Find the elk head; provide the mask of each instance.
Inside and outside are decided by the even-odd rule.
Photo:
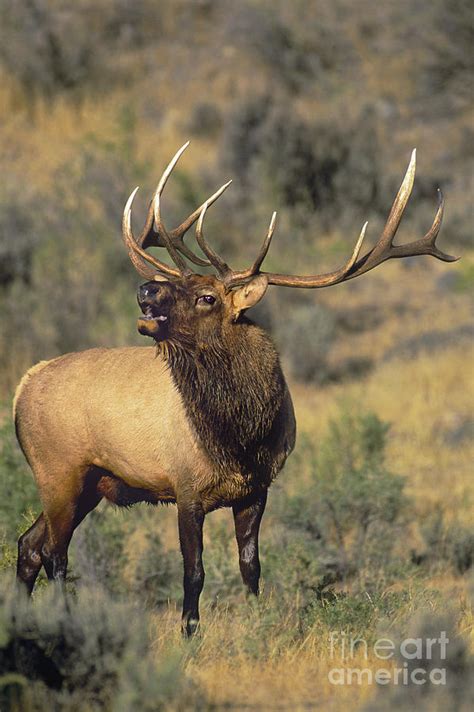
[[[138,187],[133,191],[126,204],[123,216],[123,237],[131,260],[138,272],[149,280],[138,289],[138,301],[143,314],[138,321],[138,330],[160,342],[167,342],[191,349],[196,346],[204,347],[219,334],[236,323],[243,312],[257,303],[264,295],[269,284],[280,286],[304,288],[319,288],[334,285],[362,275],[388,259],[420,255],[431,255],[443,261],[451,262],[457,259],[440,251],[435,244],[441,225],[444,207],[443,195],[438,191],[438,207],[432,226],[423,238],[403,245],[393,245],[394,238],[413,187],[416,165],[416,151],[414,150],[402,184],[391,208],[386,224],[376,245],[363,256],[359,257],[368,222],[363,226],[350,259],[340,269],[324,274],[303,276],[268,273],[260,270],[269,248],[275,227],[276,213],[273,213],[267,233],[257,257],[249,268],[239,271],[232,270],[207,242],[203,233],[203,223],[207,209],[224,192],[231,182],[226,183],[175,229],[168,231],[161,218],[161,196],[167,181],[178,160],[188,146],[188,141],[175,155],[163,173],[150,205],[144,229],[137,239],[133,235],[131,224],[131,209]],[[184,242],[184,235],[196,221],[196,239],[207,259],[200,258]],[[150,246],[165,247],[175,266],[168,265],[145,251]],[[215,267],[216,276],[206,276],[194,273],[189,267],[185,259],[197,265]]]

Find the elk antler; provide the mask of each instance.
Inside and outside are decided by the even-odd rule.
[[[459,258],[442,253],[435,244],[441,225],[444,207],[444,200],[440,190],[438,190],[439,205],[432,226],[423,238],[403,245],[393,245],[393,241],[413,187],[416,167],[416,148],[412,153],[410,162],[403,181],[391,209],[380,239],[372,249],[362,257],[358,259],[368,223],[363,226],[351,257],[343,267],[330,273],[304,276],[260,272],[260,267],[267,253],[274,230],[276,213],[274,213],[264,242],[257,258],[251,267],[242,271],[232,271],[210,247],[205,241],[202,232],[202,224],[208,205],[203,205],[197,228],[197,239],[201,247],[217,270],[229,289],[245,282],[259,273],[267,276],[269,284],[288,287],[309,288],[325,287],[355,278],[369,271],[388,259],[420,255],[431,255],[441,260],[449,262],[455,261]]]
[[[195,264],[207,266],[212,263],[202,259],[191,251],[184,242],[184,235],[199,217],[203,209],[215,202],[226,189],[232,181],[225,184],[220,188],[176,228],[168,233],[161,219],[161,195],[171,173],[182,154],[190,144],[188,140],[177,152],[164,171],[149,206],[147,218],[142,232],[136,240],[131,227],[131,211],[134,198],[138,190],[138,186],[132,193],[125,206],[122,224],[123,237],[132,263],[140,274],[148,279],[152,279],[158,273],[164,274],[171,277],[178,277],[192,273],[182,258],[182,254]],[[145,251],[150,246],[165,247],[178,268],[178,270],[162,262]]]
[[[203,222],[208,206],[204,203],[198,222],[196,229],[196,237],[199,245],[217,271],[221,279],[230,287],[243,283],[259,273],[260,267],[268,251],[275,227],[276,219],[276,212],[273,213],[266,236],[258,255],[252,266],[245,270],[241,271],[233,271],[211,247],[206,241],[203,234]]]

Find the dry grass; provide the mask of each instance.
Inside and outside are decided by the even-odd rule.
[[[203,609],[203,626],[199,639],[190,647],[186,643],[184,648],[178,632],[179,612],[173,607],[155,617],[153,623],[155,652],[159,658],[169,649],[178,647],[185,652],[185,670],[203,689],[209,704],[221,709],[264,710],[346,710],[350,704],[353,709],[360,709],[376,692],[377,686],[369,683],[366,677],[362,677],[362,684],[336,685],[330,681],[329,674],[335,668],[342,669],[360,668],[370,670],[373,674],[382,667],[391,670],[398,665],[395,660],[381,661],[375,654],[370,643],[367,649],[362,645],[352,653],[341,657],[341,651],[336,646],[331,653],[330,636],[332,630],[317,624],[303,637],[295,638],[295,611],[287,609],[287,618],[276,620],[262,632],[261,628],[257,630],[258,613],[250,607],[228,608],[223,604],[216,606],[205,605]],[[432,599],[430,610],[434,616],[444,610],[448,599],[452,608],[461,612],[459,634],[468,635],[474,649],[474,631],[472,610],[468,601],[467,581],[445,576],[427,582],[427,586],[442,592],[441,600]],[[415,584],[412,597],[399,612],[399,619],[416,613],[420,599]],[[380,625],[378,637],[393,637],[398,624],[396,619]],[[260,615],[264,615],[278,604],[270,595],[260,607]],[[263,651],[260,643],[262,635],[266,639]]]

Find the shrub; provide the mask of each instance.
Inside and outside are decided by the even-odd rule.
[[[25,185],[24,177],[11,173],[8,181],[2,184],[0,196],[0,287],[7,285],[16,279],[28,282],[30,277],[33,252],[38,243],[38,235],[41,234],[44,217],[40,209],[41,203],[41,198],[29,185]]]
[[[102,504],[89,515],[76,531],[71,549],[70,564],[71,578],[79,581],[81,585],[98,585],[111,595],[125,595],[143,606],[153,608],[178,599],[182,596],[182,564],[179,552],[165,550],[160,534],[156,530],[156,519],[159,514],[154,507],[149,508],[142,504],[134,507],[130,510],[122,510],[109,504]]]
[[[169,552],[165,550],[160,535],[155,531],[148,531],[146,535],[146,542],[145,551],[141,552],[133,567],[132,582],[131,590],[139,600],[149,607],[155,607],[171,601],[179,600],[182,595],[182,561],[178,551]]]
[[[406,507],[403,478],[390,472],[385,465],[386,438],[389,426],[372,413],[345,413],[338,420],[331,421],[328,435],[321,443],[316,454],[313,444],[306,438],[299,447],[299,457],[293,459],[292,467],[301,467],[303,462],[310,463],[312,481],[297,494],[279,500],[279,518],[291,531],[295,530],[305,537],[318,559],[320,573],[327,573],[335,580],[357,574],[363,587],[391,564],[390,556],[403,522],[403,512]]]
[[[60,92],[73,91],[93,82],[98,82],[105,88],[117,72],[121,52],[139,43],[143,45],[155,40],[160,28],[155,5],[149,0],[131,3],[126,0],[107,0],[98,5],[90,0],[79,0],[75,3],[66,5],[60,0],[45,3],[40,0],[18,0],[14,3],[2,0],[0,7],[0,17],[3,29],[0,51],[0,62],[20,81],[30,102],[36,93],[50,97]]]
[[[249,183],[251,163],[261,152],[261,141],[260,136],[261,128],[268,116],[271,100],[267,95],[261,95],[237,104],[226,119],[221,149],[221,162],[238,181],[244,187]]]
[[[129,281],[119,279],[122,273],[131,274],[127,255],[121,244],[119,231],[112,229],[123,209],[126,187],[146,172],[146,165],[132,162],[134,134],[133,116],[123,113],[119,116],[119,139],[115,142],[102,142],[91,137],[78,146],[77,155],[57,171],[56,180],[57,190],[53,196],[36,196],[42,207],[40,218],[36,217],[35,202],[28,206],[28,195],[11,201],[9,209],[0,210],[1,231],[5,236],[0,245],[6,257],[3,270],[4,281],[0,286],[0,308],[3,314],[0,338],[0,374],[4,390],[13,389],[22,373],[36,361],[69,351],[103,344],[114,345],[129,342],[134,333],[132,317],[135,309],[135,299]],[[17,319],[19,311],[27,316],[28,328]]]
[[[474,692],[474,657],[470,651],[468,642],[464,636],[458,633],[455,619],[451,613],[435,613],[431,610],[421,610],[410,622],[400,639],[420,639],[422,643],[422,658],[407,659],[399,655],[395,665],[400,668],[407,667],[408,677],[408,684],[391,685],[385,688],[380,687],[374,699],[364,708],[364,712],[388,712],[395,711],[408,712],[414,709],[424,712],[442,712],[447,709],[458,710],[471,709]],[[435,669],[445,669],[446,684],[430,684],[428,674]],[[443,630],[448,640],[444,656],[441,651],[441,646],[437,644],[427,651],[426,642],[429,638],[437,642]],[[427,672],[427,683],[423,684],[413,682],[411,674],[417,667]]]
[[[474,288],[474,265],[467,263],[460,267],[453,277],[451,284],[453,285],[455,291],[462,293],[471,293]]]
[[[129,513],[118,511],[115,507],[106,504],[91,512],[77,530],[74,535],[70,565],[70,573],[73,578],[77,578],[89,584],[97,584],[110,594],[119,594],[124,592],[125,588],[123,572],[127,562],[125,547],[127,538],[130,534],[132,527],[132,518]]]
[[[88,710],[92,709],[147,710],[201,708],[203,701],[198,688],[190,682],[183,670],[183,656],[178,649],[164,651],[157,661],[150,653],[147,616],[136,608],[113,601],[100,591],[81,590],[75,599],[67,599],[52,585],[32,602],[18,594],[3,580],[0,592],[0,700],[4,709],[45,710]]]
[[[351,61],[356,60],[350,43],[345,35],[339,31],[338,2],[329,6],[319,3],[309,9],[307,4],[294,4],[290,13],[286,3],[273,2],[243,3],[229,5],[224,28],[226,42],[230,41],[250,52],[272,71],[273,75],[284,88],[292,92],[305,91],[309,82],[316,81],[321,83],[327,80],[329,71],[339,71]]]
[[[60,3],[45,4],[36,0],[21,0],[14,4],[2,3],[1,14],[4,29],[1,56],[2,61],[18,78],[28,92],[38,90],[42,93],[50,94],[59,89],[71,89],[76,87],[92,75],[98,65],[99,57],[95,50],[94,34],[90,30],[90,13],[82,2],[82,8],[61,8]]]
[[[299,116],[294,106],[263,95],[237,105],[226,120],[221,153],[221,161],[231,174],[238,178],[238,186],[244,191],[258,196],[258,202],[272,207],[276,204],[290,209],[302,224],[308,226],[316,211],[323,227],[332,227],[335,217],[341,222],[341,213],[350,215],[377,211],[384,212],[388,203],[386,180],[382,180],[382,174],[376,128],[376,117],[370,106],[362,107],[358,116],[342,115],[335,118],[317,118],[310,122]],[[292,249],[296,248],[292,237]]]
[[[474,565],[474,534],[471,529],[457,522],[447,523],[442,509],[438,507],[428,515],[421,527],[421,531],[426,547],[421,559],[430,566],[444,570],[447,564],[453,567],[454,571],[459,574],[463,574]]]
[[[287,604],[291,604],[295,599],[295,595],[300,598],[303,606],[314,599],[327,584],[333,583],[338,575],[334,576],[328,552],[321,547],[320,534],[315,527],[294,528],[289,526],[274,525],[269,543],[263,538],[261,547],[262,553],[262,570],[266,588],[276,591],[277,597],[283,599]]]
[[[471,95],[474,60],[472,49],[474,41],[474,10],[469,0],[437,0],[430,5],[430,21],[425,24],[426,30],[422,36],[425,51],[424,70],[420,76],[429,93],[435,94],[448,92],[456,99],[468,100]]]
[[[193,106],[189,120],[188,118],[186,129],[192,134],[199,137],[207,137],[214,136],[221,127],[222,119],[220,110],[216,105],[210,102],[201,101]]]
[[[7,542],[13,542],[18,535],[18,528],[27,529],[29,525],[30,513],[32,509],[39,515],[40,505],[37,490],[30,470],[18,445],[10,418],[7,418],[0,428],[0,479],[3,495],[0,501],[0,538],[5,537]]]
[[[406,605],[409,596],[408,592],[356,592],[352,594],[341,592],[330,592],[321,595],[319,600],[311,603],[304,612],[305,621],[306,625],[322,625],[330,631],[344,632],[354,638],[359,636],[368,642],[374,639],[381,619],[393,619]]]
[[[282,319],[281,312],[274,331],[276,340],[279,344],[283,356],[289,366],[290,371],[293,377],[301,382],[326,383],[329,375],[327,358],[335,337],[335,327],[334,320],[330,311],[322,305],[314,304],[299,304],[283,310],[287,317]]]
[[[205,591],[214,603],[221,599],[227,602],[236,597],[240,597],[244,590],[239,570],[237,549],[234,532],[222,522],[215,522],[211,517],[205,527],[208,529],[209,545],[204,548],[204,562],[206,574]]]

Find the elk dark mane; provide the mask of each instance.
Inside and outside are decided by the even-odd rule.
[[[223,476],[230,471],[240,471],[247,477],[268,484],[275,475],[271,451],[272,429],[283,403],[286,387],[277,352],[270,338],[262,329],[243,316],[227,333],[214,333],[204,347],[190,351],[177,343],[172,347],[166,342],[158,345],[159,352],[163,354],[170,368],[173,379],[182,397],[188,415],[199,438]]]

